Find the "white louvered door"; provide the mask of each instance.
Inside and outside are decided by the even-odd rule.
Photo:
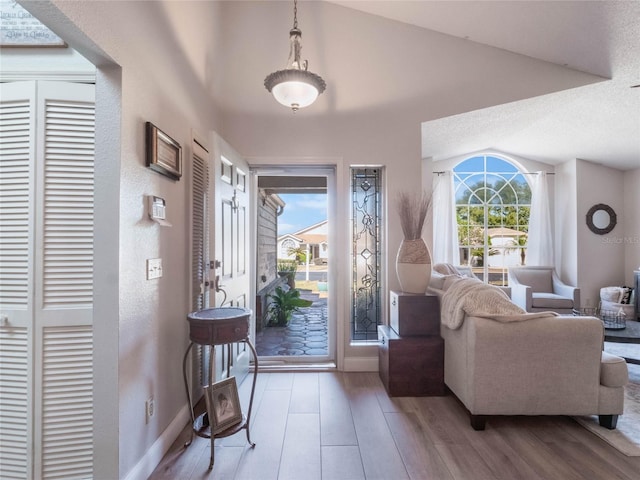
[[[10,414],[0,413],[0,478],[91,478],[93,468],[92,429],[93,407],[93,347],[92,324],[93,284],[93,179],[94,149],[94,86],[56,82],[21,82],[0,85],[2,102],[0,168],[2,191],[0,195],[0,247],[0,311],[7,321],[0,325],[0,411]],[[17,450],[14,446],[20,435],[24,437],[24,447]],[[25,386],[18,384],[18,378],[24,379]]]
[[[192,143],[192,156],[191,160],[192,170],[191,186],[192,196],[192,224],[191,228],[192,240],[192,281],[191,285],[192,299],[192,311],[211,307],[210,298],[211,271],[209,267],[210,258],[208,245],[210,240],[209,201],[210,195],[209,170],[210,154],[206,148],[194,139]],[[200,398],[203,392],[201,386],[209,384],[209,373],[204,365],[208,365],[209,349],[195,344],[192,356],[192,368],[193,374],[191,380],[193,391],[193,398]]]
[[[26,82],[18,84],[0,84],[0,318],[0,479],[29,478],[33,469],[32,456],[25,453],[31,451],[33,420],[32,388],[33,354],[33,339],[34,294],[32,253],[33,248],[35,172],[35,121],[36,95],[35,82]]]

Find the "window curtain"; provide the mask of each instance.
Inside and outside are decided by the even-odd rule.
[[[449,263],[455,266],[460,264],[457,221],[455,203],[455,190],[452,170],[436,174],[434,178],[433,207],[434,216],[433,241],[433,263]]]
[[[531,189],[532,193],[527,249],[526,264],[532,266],[554,266],[554,254],[548,191],[547,180],[547,173],[543,171],[539,171],[533,176]]]

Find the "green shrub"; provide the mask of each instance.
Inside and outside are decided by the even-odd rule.
[[[283,260],[278,260],[277,265],[277,271],[280,273],[293,273],[297,272],[297,264],[295,260],[289,260],[281,259]]]
[[[268,325],[273,326],[284,326],[288,325],[293,312],[297,311],[302,307],[307,307],[311,306],[313,302],[300,298],[300,291],[292,289],[286,291],[278,286],[273,293],[267,297],[271,302],[268,308]]]

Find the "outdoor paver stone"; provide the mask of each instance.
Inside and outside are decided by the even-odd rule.
[[[264,327],[256,336],[256,349],[259,356],[277,356],[326,355],[328,351],[327,347],[328,339],[326,298],[315,300],[313,305],[294,313],[288,327]]]
[[[326,355],[327,353],[327,349],[325,348],[323,349],[310,349],[305,352],[307,356],[308,355]]]

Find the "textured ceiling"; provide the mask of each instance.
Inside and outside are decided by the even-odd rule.
[[[363,1],[359,2],[334,2],[370,13],[518,53],[610,79],[601,83],[423,123],[423,155],[436,160],[483,149],[496,149],[553,164],[579,158],[605,164],[624,170],[640,167],[640,88],[629,88],[640,83],[640,2],[628,1],[602,2],[436,2]]]
[[[640,167],[640,88],[629,88],[640,83],[640,1],[577,2],[399,1],[300,1],[297,15],[303,34],[303,58],[309,59],[310,70],[323,76],[329,86],[318,102],[299,114],[309,116],[361,115],[376,111],[410,111],[422,122],[423,156],[437,160],[484,149],[494,149],[553,164],[579,158],[626,170]],[[218,103],[224,110],[269,116],[286,114],[265,91],[260,81],[270,72],[284,67],[288,51],[287,39],[292,20],[292,2],[255,2],[231,1],[224,4],[225,28],[224,72],[219,73]]]

